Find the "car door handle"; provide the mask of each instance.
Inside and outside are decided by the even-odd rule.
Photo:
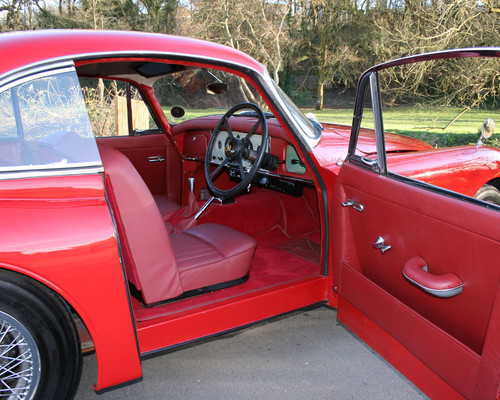
[[[352,200],[348,198],[346,202],[341,202],[341,205],[344,207],[351,207],[356,210],[360,212],[361,212],[364,210],[364,206],[363,205]]]
[[[384,254],[393,247],[390,246],[392,245],[386,245],[385,243],[385,239],[381,236],[379,236],[377,240],[373,243],[374,248],[379,249],[380,249],[382,254]]]
[[[449,298],[457,295],[461,293],[463,289],[463,284],[459,277],[452,273],[448,273],[440,275],[435,275],[429,272],[428,271],[427,262],[421,256],[415,256],[406,262],[403,268],[403,274],[406,279],[421,289],[428,293],[441,298]]]
[[[165,161],[165,157],[163,156],[150,156],[149,158],[148,156],[148,161],[151,162],[163,162]]]

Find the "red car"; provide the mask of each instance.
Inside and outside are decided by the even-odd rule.
[[[437,150],[425,142],[383,131],[383,107],[396,85],[383,80],[384,71],[441,60],[449,67],[452,60],[478,60],[498,66],[500,48],[456,50],[412,57],[373,67],[361,77],[352,128],[307,119],[278,87],[261,64],[235,49],[191,39],[144,33],[78,31],[43,31],[0,35],[0,110],[2,122],[0,129],[0,216],[4,226],[0,248],[1,392],[6,398],[47,399],[72,398],[79,382],[83,352],[95,349],[98,365],[97,392],[141,378],[141,356],[241,327],[312,304],[327,304],[338,309],[338,318],[432,398],[495,399],[500,385],[500,246],[500,209],[497,205],[500,171],[500,152],[482,143],[493,131],[497,94],[492,86],[481,143]],[[436,75],[419,86],[437,91]],[[403,94],[404,104],[417,99],[415,92]],[[359,128],[365,121],[375,129]]]

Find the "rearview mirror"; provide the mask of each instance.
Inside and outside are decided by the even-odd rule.
[[[206,86],[206,90],[208,94],[216,95],[225,94],[228,90],[228,85],[224,83],[220,82],[214,82],[216,83],[211,83]]]

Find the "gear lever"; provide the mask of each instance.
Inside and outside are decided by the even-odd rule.
[[[198,211],[200,207],[197,201],[194,191],[195,183],[195,178],[191,176],[188,180],[189,187],[188,204],[185,209],[183,215],[187,217],[188,216],[190,216]]]

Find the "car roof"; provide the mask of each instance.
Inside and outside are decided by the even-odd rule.
[[[115,57],[119,56],[168,57],[191,57],[236,65],[254,70],[260,73],[264,73],[264,67],[254,59],[242,52],[223,45],[184,37],[141,32],[77,30],[42,30],[38,31],[14,32],[0,34],[0,52],[2,59],[0,67],[0,75],[33,64],[38,64],[52,61],[74,59],[96,58],[107,56]]]

